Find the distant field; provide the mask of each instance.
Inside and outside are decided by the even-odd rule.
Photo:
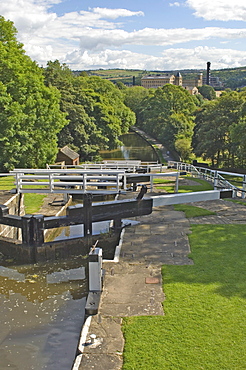
[[[114,82],[120,81],[126,84],[132,84],[133,76],[135,77],[135,85],[141,85],[141,77],[146,74],[174,74],[180,72],[185,79],[194,78],[198,73],[203,72],[204,77],[207,70],[191,70],[183,69],[185,70],[155,71],[150,71],[130,69],[101,69],[97,70],[85,70],[89,76],[98,76],[102,78],[108,79]],[[241,67],[237,68],[234,68],[222,70],[211,70],[211,76],[218,77],[223,81],[225,87],[234,88],[244,86],[246,85],[246,67]],[[73,71],[78,74],[83,71]]]

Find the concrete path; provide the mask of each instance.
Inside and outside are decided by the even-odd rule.
[[[106,272],[104,288],[99,309],[99,314],[93,317],[85,344],[81,363],[78,369],[116,370],[122,367],[122,354],[124,346],[124,342],[121,330],[121,317],[149,315],[164,315],[162,303],[164,299],[162,285],[161,268],[162,264],[189,264],[193,262],[186,257],[190,250],[187,234],[189,233],[189,221],[185,219],[183,213],[173,211],[171,207],[158,207],[151,215],[139,217],[139,224],[125,228],[120,259],[119,263],[105,262],[104,267]],[[97,338],[95,342],[91,344],[90,334],[95,334]]]
[[[201,224],[210,223],[214,224],[239,223],[246,223],[246,206],[223,200],[192,203],[197,206],[215,211],[217,215],[190,219],[186,219],[183,212],[174,211],[172,206],[158,207],[151,215],[138,217],[139,224],[131,227],[126,227],[125,230],[119,263],[106,262],[103,267],[106,271],[105,282],[98,315],[93,316],[89,330],[82,343],[83,351],[82,359],[77,369],[81,370],[119,370],[122,366],[122,356],[124,345],[124,341],[121,329],[122,318],[127,316],[146,315],[164,315],[162,303],[165,297],[162,288],[161,265],[166,264],[180,265],[193,263],[187,256],[190,251],[188,237],[191,223]],[[92,345],[90,334],[96,334],[96,339]]]

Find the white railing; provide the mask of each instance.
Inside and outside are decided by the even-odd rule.
[[[245,198],[246,188],[246,175],[238,173],[215,170],[205,167],[200,167],[185,163],[172,161],[168,161],[168,167],[175,169],[179,171],[184,171],[189,172],[192,176],[204,179],[211,182],[213,185],[215,190],[220,189],[227,189],[233,191],[233,197],[238,197]],[[241,178],[242,187],[238,187],[232,184],[225,178],[222,175],[237,177]]]
[[[102,170],[105,169],[110,170],[108,169],[117,170],[124,170],[128,172],[137,172],[137,171],[142,169],[148,171],[146,172],[151,172],[151,170],[156,170],[156,169],[161,172],[162,170],[162,164],[161,164],[157,162],[142,162],[139,160],[106,160],[101,163],[86,163],[78,165],[64,165],[63,163],[55,164],[52,165],[48,164],[46,165],[47,169],[76,169],[93,170],[98,169]]]
[[[17,193],[68,193],[72,194],[77,193],[84,193],[88,192],[93,193],[114,193],[119,192],[121,188],[125,189],[126,185],[125,172],[122,170],[96,170],[62,169],[51,170],[45,169],[16,169],[10,172],[15,178]]]

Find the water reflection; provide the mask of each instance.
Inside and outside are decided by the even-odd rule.
[[[140,160],[144,162],[158,161],[158,157],[156,153],[152,147],[141,137],[134,132],[130,132],[121,136],[120,139],[124,145],[114,150],[108,151],[101,151],[100,156],[104,159],[127,159]]]
[[[79,257],[70,261],[51,264],[20,266],[0,266],[0,314],[1,318],[0,329],[0,359],[1,369],[16,369],[20,370],[33,369],[37,370],[42,369],[70,369],[75,355],[80,331],[84,317],[84,309],[87,291],[87,282],[85,274],[85,259]]]
[[[66,227],[60,228],[60,229],[54,239],[55,241],[73,238],[79,237],[83,237],[84,235],[84,226],[82,225],[72,225],[68,227]],[[101,233],[105,233],[109,232],[110,228],[111,221],[104,221],[100,222],[94,222],[92,225],[92,235],[100,235]]]

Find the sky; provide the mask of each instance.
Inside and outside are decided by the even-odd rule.
[[[166,71],[188,69],[206,69],[207,62],[211,61],[211,70],[246,66],[246,0],[240,0],[140,0],[10,0],[0,1],[0,14],[7,20],[12,20],[18,32],[17,39],[24,44],[24,49],[28,55],[40,65],[45,67],[48,61],[58,60],[73,70],[86,70],[115,68]]]

